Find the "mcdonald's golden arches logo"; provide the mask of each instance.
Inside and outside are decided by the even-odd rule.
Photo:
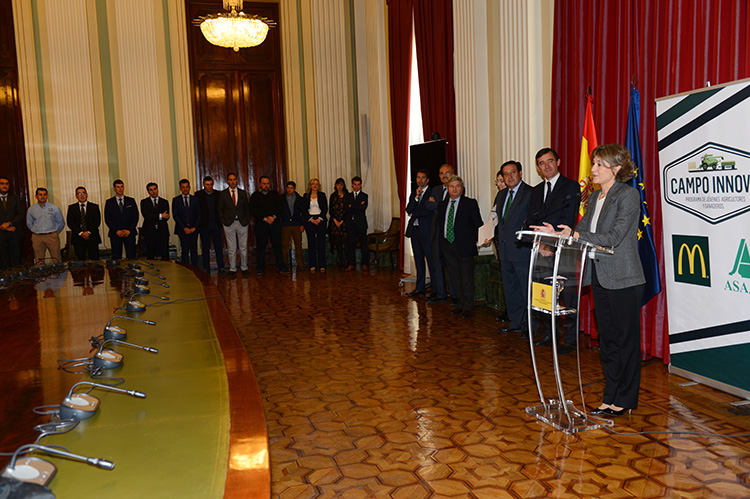
[[[675,282],[680,282],[710,287],[711,285],[709,241],[708,237],[702,236],[672,235],[672,239],[674,271]]]

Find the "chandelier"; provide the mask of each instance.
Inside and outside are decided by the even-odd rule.
[[[275,26],[275,22],[256,15],[249,16],[242,12],[243,0],[223,0],[223,7],[227,12],[197,17],[193,22],[195,26],[199,26],[204,36],[211,44],[227,48],[232,48],[236,53],[241,48],[253,47],[259,45],[265,40],[269,27]]]

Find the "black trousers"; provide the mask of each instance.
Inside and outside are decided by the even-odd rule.
[[[276,263],[279,270],[286,270],[281,248],[281,224],[278,220],[270,225],[261,220],[255,222],[256,250],[257,253],[256,258],[258,271],[263,271],[265,267],[266,248],[269,240],[270,239],[272,245]]]
[[[349,226],[346,227],[347,238],[347,257],[348,265],[352,266],[356,266],[356,244],[359,242],[361,253],[361,265],[369,265],[369,251],[367,243],[367,229]]]
[[[15,232],[0,231],[0,270],[1,270],[21,265],[22,241],[21,229],[17,228]]]
[[[88,241],[82,238],[75,238],[72,243],[74,248],[75,256],[77,260],[99,260],[99,243],[89,239]]]
[[[203,269],[206,270],[210,269],[210,253],[211,243],[213,242],[218,269],[224,269],[223,244],[224,241],[222,228],[219,226],[214,224],[210,224],[200,230],[200,237],[202,256]]]
[[[605,378],[605,386],[602,399],[603,403],[630,409],[637,409],[640,385],[641,359],[640,311],[644,285],[640,285],[621,289],[603,289],[596,276],[595,266],[592,266],[592,287],[599,337],[602,368]]]
[[[166,224],[161,224],[157,227],[147,227],[144,225],[143,230],[144,234],[143,245],[145,246],[144,251],[146,258],[153,259],[157,256],[164,260],[169,260],[169,232]]]
[[[528,293],[529,265],[529,261],[517,261],[503,260],[501,263],[501,270],[503,289],[508,316],[510,320],[509,328],[519,330],[526,334],[528,333],[528,315],[527,311]]]
[[[134,231],[129,236],[124,238],[120,237],[115,234],[110,236],[111,246],[111,258],[114,260],[118,260],[122,258],[122,251],[124,246],[127,259],[134,259],[136,256],[136,236]]]
[[[458,300],[457,307],[465,311],[472,311],[474,304],[474,257],[464,257],[459,255],[455,243],[449,243],[446,239],[441,239],[441,250],[444,256],[449,280],[452,286],[452,292],[455,291],[455,296]]]
[[[433,289],[433,293],[440,294],[435,291],[439,287],[434,285],[436,272],[432,249],[432,244],[430,240],[430,228],[420,226],[413,227],[413,234],[411,237],[411,241],[417,273],[417,278],[415,291],[423,292],[426,288],[426,269],[429,268],[431,279],[431,286]]]
[[[188,263],[198,267],[198,262],[199,264],[197,245],[198,247],[198,237],[199,233],[197,231],[190,234],[178,234],[180,242],[182,254],[181,259],[182,263]]]

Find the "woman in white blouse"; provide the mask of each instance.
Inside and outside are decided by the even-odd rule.
[[[325,251],[327,222],[328,202],[325,193],[320,191],[320,183],[317,178],[313,178],[309,182],[307,191],[304,195],[306,205],[307,213],[305,221],[305,230],[307,234],[308,242],[308,260],[310,272],[315,273],[319,268],[320,272],[326,272],[326,253]]]

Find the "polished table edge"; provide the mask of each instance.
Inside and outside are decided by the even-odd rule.
[[[264,411],[259,387],[248,355],[232,322],[222,299],[217,298],[206,301],[212,319],[213,325],[224,359],[228,384],[230,411],[230,431],[229,458],[224,497],[232,498],[269,499],[271,494],[271,479],[268,446],[268,437]],[[219,295],[218,289],[205,272],[197,267],[175,262],[191,270],[201,282],[206,297]]]

